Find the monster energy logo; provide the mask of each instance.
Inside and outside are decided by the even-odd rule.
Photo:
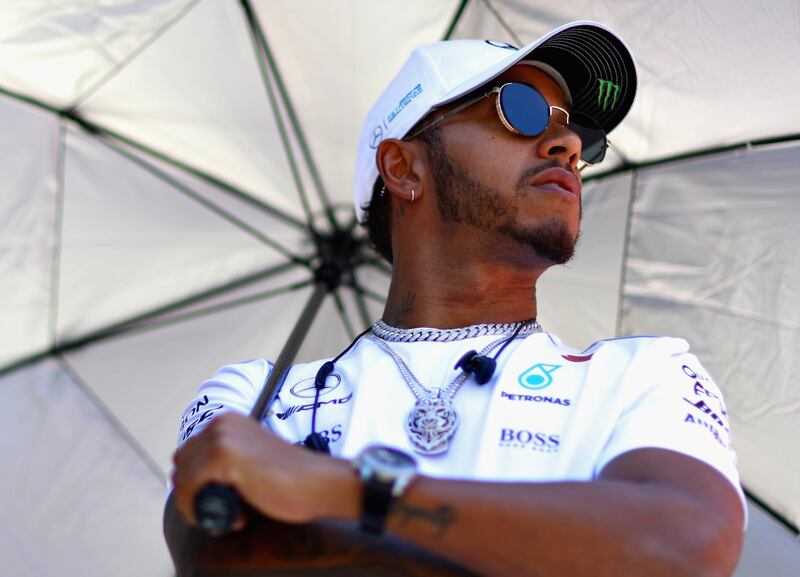
[[[597,104],[604,112],[609,105],[612,109],[616,106],[621,86],[610,81],[598,78],[599,87],[598,92]]]

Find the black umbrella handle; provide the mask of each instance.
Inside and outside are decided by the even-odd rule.
[[[199,526],[212,535],[223,535],[230,532],[243,510],[242,500],[232,487],[212,483],[204,487],[196,494],[194,502],[194,510]],[[251,413],[250,417],[260,422],[263,409],[271,404],[274,393],[282,383],[288,373],[289,366],[281,367],[276,363]]]
[[[209,484],[201,489],[196,495],[194,503],[195,515],[201,528],[214,535],[222,535],[230,532],[235,522],[241,515],[243,509],[241,499],[233,488],[217,484]]]

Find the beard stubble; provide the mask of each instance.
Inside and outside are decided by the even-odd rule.
[[[521,174],[516,184],[514,196],[505,195],[499,190],[483,183],[472,177],[466,167],[450,159],[446,153],[439,131],[432,129],[425,141],[437,190],[438,208],[444,222],[469,225],[485,231],[493,231],[534,251],[537,256],[553,264],[564,264],[573,257],[578,238],[569,228],[564,220],[555,216],[545,219],[533,225],[523,226],[518,223],[519,208],[515,201],[529,194],[528,184],[535,175],[544,170],[563,166],[555,160],[539,166],[529,168]]]

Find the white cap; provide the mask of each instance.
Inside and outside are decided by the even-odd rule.
[[[357,218],[361,222],[364,218],[363,206],[369,204],[378,174],[375,158],[377,147],[384,139],[404,137],[412,127],[434,109],[457,99],[487,83],[520,61],[536,61],[530,63],[548,72],[564,89],[572,104],[572,109],[589,115],[608,133],[624,118],[633,103],[637,86],[636,67],[629,49],[612,30],[596,22],[578,21],[560,27],[520,49],[505,43],[486,40],[455,40],[438,42],[415,49],[403,67],[392,80],[369,112],[361,133],[357,151],[354,199]]]

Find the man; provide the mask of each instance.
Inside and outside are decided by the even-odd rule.
[[[378,251],[393,263],[393,277],[383,319],[323,371],[323,361],[293,367],[266,421],[273,433],[246,417],[271,367],[265,360],[228,366],[205,384],[185,417],[174,477],[176,507],[190,523],[196,522],[193,498],[208,483],[230,486],[264,516],[292,524],[339,518],[374,534],[388,533],[483,575],[592,576],[731,575],[741,547],[744,511],[724,405],[718,389],[680,338],[631,338],[597,342],[583,352],[571,349],[538,327],[535,284],[542,272],[571,258],[580,228],[580,164],[601,161],[606,145],[604,134],[616,126],[630,109],[636,89],[635,67],[626,46],[611,30],[585,21],[564,26],[520,50],[498,43],[471,40],[439,43],[417,50],[372,109],[362,133],[356,176],[356,209]],[[300,447],[309,432],[325,438],[334,458]],[[214,420],[197,418],[199,405]]]

